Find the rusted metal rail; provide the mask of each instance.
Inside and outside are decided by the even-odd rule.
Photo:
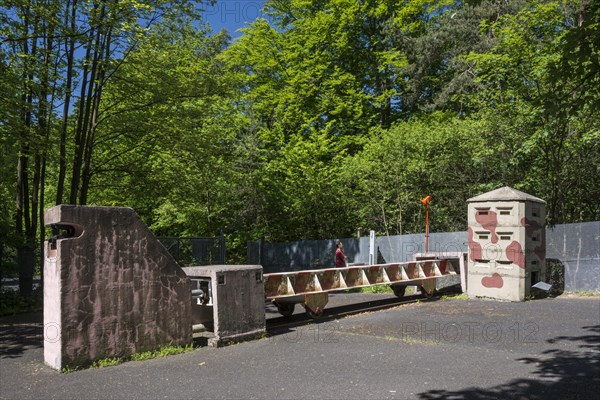
[[[319,317],[328,301],[328,293],[337,291],[381,285],[390,285],[397,297],[402,297],[407,286],[419,286],[426,295],[431,296],[435,290],[437,278],[450,275],[456,275],[459,269],[452,264],[457,260],[445,259],[438,259],[409,262],[347,267],[266,274],[264,275],[265,297],[276,305],[280,313],[286,317],[293,313],[296,304],[302,304],[305,308],[308,315],[314,318]]]

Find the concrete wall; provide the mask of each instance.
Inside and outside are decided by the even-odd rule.
[[[44,355],[46,363],[55,368],[88,365],[95,360],[111,357],[126,356],[139,352],[153,350],[165,345],[186,345],[192,342],[191,310],[191,292],[188,278],[164,247],[160,244],[134,211],[128,208],[59,205],[45,212],[45,224],[70,226],[73,233],[66,233],[69,237],[56,239],[56,246],[46,241],[44,273]]]
[[[262,274],[264,269],[259,265],[213,265],[197,267],[185,267],[184,271],[190,279],[199,278],[209,278],[211,282],[212,306],[193,305],[193,307],[203,309],[212,309],[214,339],[209,340],[209,344],[217,347],[230,341],[239,341],[259,337],[265,333],[265,294]],[[200,311],[194,310],[194,314],[203,315]]]

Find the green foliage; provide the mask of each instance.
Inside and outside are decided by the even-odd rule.
[[[16,195],[16,183],[14,179],[16,170],[18,151],[17,135],[12,128],[14,122],[17,118],[18,111],[15,107],[18,94],[17,90],[18,80],[10,66],[4,52],[0,49],[0,97],[0,277],[15,276],[17,271],[17,266],[14,261],[14,251],[19,238],[14,222],[14,207]]]
[[[228,205],[228,199],[224,197],[231,186],[228,177],[230,157],[235,131],[233,119],[228,125],[231,129],[224,128],[228,100],[222,98],[227,91],[226,82],[215,80],[220,74],[213,60],[227,43],[228,37],[222,34],[210,36],[205,31],[186,26],[172,29],[168,26],[160,26],[150,32],[115,75],[105,92],[107,119],[105,124],[99,127],[98,136],[103,139],[97,146],[95,168],[100,175],[90,199],[94,203],[111,205],[126,204],[136,209],[158,235],[216,235],[223,224],[220,214]]]
[[[445,300],[468,300],[469,298],[469,296],[465,293],[460,294],[444,295],[440,297],[440,300],[444,301]]]
[[[371,286],[363,288],[361,288],[360,292],[363,293],[373,293],[377,294],[381,293],[384,294],[393,293],[393,292],[392,288],[388,285],[378,285],[374,286]]]
[[[119,365],[120,364],[124,362],[124,359],[119,357],[114,357],[116,358],[107,358],[95,361],[91,366],[91,368],[101,368]]]
[[[41,311],[43,307],[43,300],[41,292],[35,293],[31,296],[23,296],[18,291],[9,289],[0,289],[0,316]]]
[[[188,352],[194,350],[195,346],[192,344],[185,346],[164,346],[157,350],[145,352],[137,353],[131,356],[131,360],[136,361],[140,361],[159,357],[163,357]]]
[[[547,200],[548,223],[552,224],[597,219],[600,209],[596,201],[590,199],[599,196],[597,167],[599,163],[599,108],[595,106],[600,98],[597,89],[600,79],[600,69],[592,60],[598,57],[598,5],[593,2],[540,2],[530,1],[526,7],[516,13],[505,15],[494,21],[484,21],[481,28],[494,37],[496,44],[490,51],[468,54],[464,59],[474,64],[478,91],[473,95],[469,96],[480,117],[490,122],[494,130],[485,139],[496,148],[501,160],[500,166],[506,173],[504,181]],[[581,41],[582,46],[574,46],[574,37]]]
[[[367,142],[363,152],[345,160],[344,171],[347,186],[352,188],[351,207],[357,210],[360,219],[358,223],[362,228],[374,229],[380,234],[398,234],[423,232],[425,224],[421,201],[426,195],[432,195],[431,229],[438,231],[466,230],[466,206],[465,199],[470,197],[487,177],[486,166],[489,156],[480,135],[485,126],[481,121],[457,119],[439,113],[428,117],[395,124],[388,130],[376,130],[372,132],[372,139]],[[465,159],[464,154],[471,154],[470,159]]]
[[[565,267],[561,261],[556,259],[546,259],[546,283],[550,283],[551,287],[548,294],[552,297],[555,297],[563,294],[565,286]]]
[[[106,170],[119,165],[96,164],[96,144],[110,145],[118,142],[118,137],[100,135],[97,130],[111,118],[104,106],[103,91],[123,63],[125,59],[147,35],[152,25],[174,26],[183,25],[198,18],[198,1],[168,1],[72,2],[53,0],[38,2],[17,0],[1,3],[0,8],[0,111],[0,144],[2,151],[0,182],[0,235],[0,251],[6,244],[17,248],[22,291],[31,292],[31,275],[42,260],[34,258],[34,251],[45,238],[42,213],[54,202],[88,204],[89,195]],[[110,198],[107,205],[118,203],[118,199]],[[116,145],[112,156],[123,150]]]

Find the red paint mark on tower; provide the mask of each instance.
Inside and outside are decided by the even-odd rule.
[[[488,277],[483,277],[481,281],[482,285],[487,288],[502,288],[503,286],[503,279],[498,273],[494,273],[492,276]]]
[[[482,259],[482,247],[480,243],[474,241],[473,238],[473,231],[471,227],[468,227],[468,236],[469,256],[471,260],[471,261],[475,261],[479,259]]]
[[[523,253],[521,244],[517,241],[514,241],[506,247],[506,256],[510,261],[518,266],[523,269],[525,268],[525,254]]]
[[[545,227],[534,220],[530,220],[523,217],[520,221],[521,226],[525,227],[527,237],[531,238],[538,235],[539,245],[533,249],[533,253],[541,260],[545,259],[546,249],[545,231]]]
[[[475,216],[476,221],[485,229],[491,231],[491,243],[498,243],[498,237],[495,232],[497,225],[497,215],[495,211],[491,211],[477,210]]]
[[[540,245],[538,246],[534,249],[534,253],[537,255],[540,260],[544,260],[546,256],[546,245],[545,230],[546,229],[542,228],[540,234]]]
[[[538,222],[534,220],[530,220],[524,217],[520,220],[521,227],[522,226],[526,228],[526,233],[529,237],[543,226],[538,223]]]

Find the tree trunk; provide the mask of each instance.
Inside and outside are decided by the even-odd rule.
[[[17,248],[17,260],[19,280],[19,287],[21,294],[27,296],[32,294],[33,284],[33,275],[35,264],[35,235],[31,236],[32,228],[29,185],[29,157],[31,149],[30,142],[33,138],[31,136],[33,101],[34,64],[31,60],[35,60],[37,45],[35,38],[38,33],[37,29],[38,21],[36,16],[33,23],[33,37],[30,50],[29,44],[30,14],[31,10],[28,8],[24,10],[23,23],[23,35],[24,39],[22,51],[26,55],[30,56],[30,60],[25,60],[23,65],[22,100],[22,106],[21,119],[22,125],[20,137],[20,153],[17,165],[17,187],[15,220],[16,232],[20,236]]]
[[[98,122],[98,116],[106,73],[106,66],[110,58],[111,32],[110,27],[99,50],[104,53],[99,64],[96,83],[94,90],[94,94],[91,115],[90,128],[88,133],[84,155],[84,160],[79,204],[87,204],[87,196],[90,182],[92,177],[91,166],[95,134]]]
[[[38,179],[34,179],[34,184],[38,191],[38,203],[36,223],[39,223],[39,247],[40,251],[39,258],[39,265],[43,276],[44,256],[43,245],[45,238],[44,212],[45,196],[46,158],[47,157],[53,108],[54,98],[54,90],[52,90],[52,101],[48,99],[51,91],[50,78],[51,70],[55,67],[52,63],[52,56],[54,53],[54,37],[56,27],[52,19],[45,26],[45,42],[43,51],[44,57],[40,80],[39,115],[38,119],[39,135],[42,140],[43,145],[38,149],[36,157],[36,168],[35,173]],[[57,3],[53,2],[48,6],[52,6],[54,15],[58,13],[58,8]],[[32,226],[31,236],[35,239],[36,229]]]
[[[60,143],[59,172],[57,188],[56,204],[63,204],[64,186],[66,175],[66,146],[70,106],[71,98],[74,60],[75,44],[76,18],[77,12],[77,0],[74,0],[72,4],[68,1],[65,8],[65,20],[64,27],[70,27],[70,31],[65,40],[65,51],[67,54],[67,65],[65,89],[65,96],[60,135]],[[72,13],[69,18],[69,11]]]
[[[85,133],[87,128],[86,113],[88,106],[87,96],[88,79],[93,82],[94,77],[88,75],[88,66],[94,63],[90,60],[95,33],[93,27],[90,31],[87,45],[83,71],[82,73],[83,79],[81,87],[78,109],[78,117],[75,132],[75,151],[73,159],[72,175],[70,189],[70,204],[77,204],[77,198],[79,190],[85,139]]]

